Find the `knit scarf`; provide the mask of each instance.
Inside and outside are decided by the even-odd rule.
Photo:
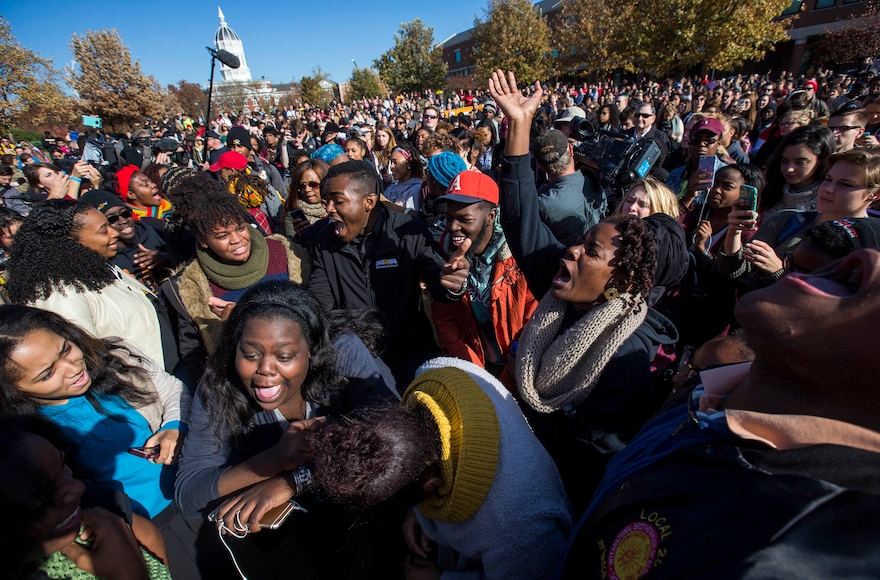
[[[265,277],[268,268],[269,258],[269,249],[265,238],[253,228],[250,232],[251,245],[250,256],[244,263],[233,265],[220,262],[214,253],[200,245],[197,248],[197,258],[199,265],[205,273],[208,279],[216,285],[228,290],[237,290],[254,285]]]
[[[560,328],[569,304],[549,295],[544,296],[520,338],[516,367],[516,379],[520,395],[537,412],[550,413],[567,406],[578,404],[588,397],[610,359],[645,319],[648,307],[643,297],[622,293],[615,299],[593,308],[568,330],[560,334]]]
[[[322,203],[311,203],[300,200],[298,202],[298,206],[306,216],[310,224],[313,224],[328,215]]]
[[[440,472],[444,482],[435,495],[418,506],[424,515],[433,520],[448,523],[460,522],[470,518],[477,512],[488,494],[494,480],[500,453],[500,427],[494,406],[490,398],[468,373],[460,369],[448,367],[425,371],[417,377],[404,394],[401,404],[410,407],[419,404],[427,408],[437,424],[441,445]]]

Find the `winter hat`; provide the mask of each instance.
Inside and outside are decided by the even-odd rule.
[[[130,181],[134,173],[140,172],[136,165],[131,164],[122,168],[116,173],[117,185],[117,194],[125,201],[128,195]]]
[[[328,164],[334,160],[337,157],[344,154],[342,147],[334,143],[330,143],[319,148],[310,155],[310,159],[318,159]]]
[[[198,172],[194,170],[183,167],[173,167],[164,173],[160,181],[160,187],[163,192],[167,194],[175,187],[188,178],[197,176]]]
[[[470,374],[461,368],[446,367],[427,370],[418,375],[403,396],[400,404],[409,408],[419,404],[429,411],[437,426],[441,444],[440,471],[443,482],[436,495],[424,501],[418,508],[427,518],[446,523],[460,522],[472,517],[482,505],[492,486],[500,454],[500,427],[496,411],[490,398]]]
[[[125,207],[125,204],[116,196],[109,192],[98,189],[94,189],[80,196],[79,201],[96,209],[104,213],[112,207]]]
[[[452,179],[457,175],[467,169],[467,165],[460,156],[448,151],[444,151],[431,157],[428,162],[428,169],[434,179],[445,187],[447,187]]]
[[[236,145],[243,146],[250,150],[251,149],[250,134],[244,127],[233,127],[228,131],[226,143],[228,147]]]

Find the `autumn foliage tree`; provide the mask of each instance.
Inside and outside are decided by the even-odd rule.
[[[716,3],[703,0],[569,0],[562,9],[559,32],[553,36],[561,64],[570,70],[597,71],[604,72],[617,69],[660,75],[681,72],[699,65],[722,70],[734,70],[747,60],[759,60],[777,43],[787,39],[785,32],[791,21],[778,18],[792,0],[762,0],[758,2],[740,2]]]
[[[531,83],[537,80],[544,80],[552,73],[552,60],[550,44],[550,31],[546,18],[530,0],[491,0],[485,15],[485,19],[475,18],[472,36],[474,43],[474,57],[477,67],[477,77],[488,78],[495,69],[514,71],[517,79]]]
[[[446,81],[447,67],[443,59],[442,48],[434,43],[433,28],[425,26],[421,20],[417,18],[411,21],[401,24],[398,33],[394,35],[394,46],[374,61],[382,81],[393,89],[404,92],[416,92],[428,89],[435,90],[444,88]]]
[[[160,116],[164,111],[163,98],[156,80],[142,72],[139,61],[132,62],[130,51],[114,28],[114,30],[88,31],[82,36],[74,34],[70,41],[70,47],[78,66],[69,73],[68,83],[79,94],[84,114],[101,116],[105,125],[113,129],[133,124],[149,116]]]
[[[330,102],[334,96],[323,88],[320,83],[323,80],[329,79],[329,75],[319,67],[312,70],[311,75],[302,77],[300,81],[300,89],[303,102],[315,106],[326,107]]]
[[[205,109],[207,102],[207,94],[198,84],[180,80],[176,86],[168,84],[167,92],[175,97],[181,112],[196,119],[205,117]]]
[[[67,125],[76,112],[75,102],[61,91],[57,83],[59,74],[54,68],[51,60],[42,58],[36,53],[22,46],[12,33],[11,26],[4,18],[0,17],[0,104],[0,128],[5,134],[14,126],[32,129],[45,124],[54,124]]]

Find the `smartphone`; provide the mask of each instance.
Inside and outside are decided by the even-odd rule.
[[[154,459],[158,457],[160,452],[160,446],[157,445],[152,447],[134,447],[127,450],[128,453],[142,458],[150,460]]]
[[[741,207],[747,206],[751,211],[757,213],[758,203],[758,192],[755,187],[748,185],[741,185],[740,198],[743,200],[747,200],[747,204],[741,204]]]
[[[306,509],[302,507],[295,501],[292,498],[285,503],[266,512],[260,520],[260,527],[263,529],[270,529],[274,530],[279,528],[294,510],[302,511],[307,513]]]
[[[306,216],[301,208],[295,208],[290,213],[291,217],[294,221],[299,220],[303,220],[307,221]]]

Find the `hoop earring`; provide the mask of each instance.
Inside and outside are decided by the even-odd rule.
[[[607,301],[612,301],[619,297],[619,292],[616,288],[612,287],[605,290],[603,294]]]

